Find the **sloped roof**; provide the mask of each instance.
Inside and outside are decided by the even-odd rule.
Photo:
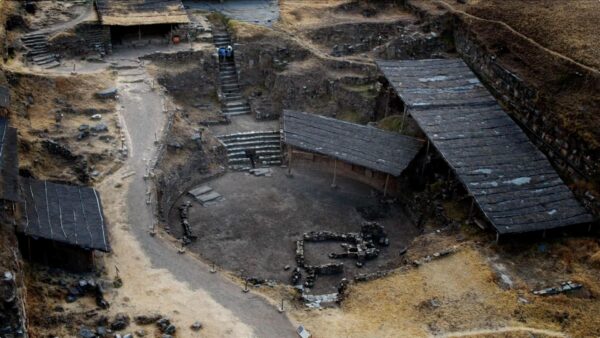
[[[172,24],[189,23],[190,21],[181,0],[96,0],[96,8],[102,25],[127,26],[147,25],[162,24]]]
[[[379,61],[378,65],[390,83],[407,106],[408,111],[455,172],[486,216],[500,234],[517,233],[554,228],[591,222],[593,218],[575,197],[556,172],[546,157],[529,140],[523,131],[502,109],[476,76],[461,59],[445,60]]]
[[[48,182],[27,178],[21,178],[21,191],[24,201],[23,205],[24,209],[23,218],[18,227],[18,231],[28,236],[45,239],[76,246],[87,249],[93,249],[107,252],[110,250],[100,197],[95,189],[88,187],[75,186]]]
[[[18,178],[18,153],[17,130],[9,126],[8,120],[0,117],[0,199],[16,202],[20,200],[19,195]]]
[[[284,142],[301,149],[334,157],[343,161],[358,165],[395,176],[399,176],[411,162],[423,146],[423,142],[414,138],[386,131],[376,128],[347,122],[304,112],[286,110],[283,115],[284,127]]]

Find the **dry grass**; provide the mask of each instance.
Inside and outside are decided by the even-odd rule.
[[[526,5],[520,0],[482,0],[474,2],[467,7],[467,12],[486,19],[502,21],[527,36],[550,49],[563,54],[589,66],[600,69],[600,27],[598,23],[600,19],[600,3],[596,0],[563,1],[559,0],[536,0],[528,1]]]
[[[114,79],[111,73],[106,72],[90,75],[66,76],[45,76],[22,73],[12,73],[11,77],[19,79],[11,87],[12,100],[11,104],[12,122],[19,131],[21,142],[27,145],[20,153],[20,167],[30,169],[38,178],[71,181],[78,181],[73,162],[66,162],[48,153],[41,145],[41,140],[49,138],[67,145],[75,156],[83,156],[90,166],[102,173],[107,173],[115,169],[115,153],[120,144],[118,131],[116,127],[117,117],[113,114],[116,110],[116,102],[111,100],[99,100],[94,97],[95,93],[113,85]],[[80,125],[85,124],[92,126],[101,122],[105,123],[109,128],[109,132],[101,134],[113,141],[102,141],[92,136],[83,141],[77,141],[78,129]],[[91,109],[96,109],[103,112],[102,121],[92,121],[90,115],[82,112]],[[58,128],[56,120],[57,111],[61,111],[63,115]],[[66,112],[64,108],[71,108],[73,113]]]
[[[299,316],[314,332],[316,337],[423,337],[433,333],[446,333],[461,330],[494,326],[503,326],[515,324],[512,315],[518,304],[513,293],[501,290],[494,282],[494,277],[485,260],[477,251],[467,248],[454,255],[425,265],[420,268],[402,272],[364,284],[356,284],[351,287],[349,296],[341,309],[324,310],[319,314],[312,312]]]

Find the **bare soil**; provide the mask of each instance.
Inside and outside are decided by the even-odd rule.
[[[223,200],[203,207],[190,196],[182,196],[171,211],[169,224],[172,234],[178,238],[183,235],[177,206],[187,201],[193,202],[189,220],[194,234],[199,238],[188,247],[205,259],[244,277],[255,277],[289,283],[292,270],[284,271],[285,266],[295,267],[295,241],[302,239],[303,233],[311,231],[359,232],[361,223],[365,220],[356,208],[371,208],[378,217],[377,221],[384,226],[390,239],[390,246],[381,248],[380,257],[366,263],[362,268],[357,268],[353,259],[331,260],[327,255],[332,252],[342,253],[341,243],[305,243],[305,255],[308,265],[318,265],[335,262],[343,262],[345,273],[329,278],[317,278],[317,285],[312,291],[319,294],[336,292],[339,281],[344,277],[351,279],[357,275],[396,268],[404,262],[399,252],[419,233],[398,205],[383,206],[378,204],[376,196],[369,186],[340,177],[336,189],[332,189],[330,173],[307,169],[294,169],[294,178],[287,178],[285,169],[273,168],[273,177],[259,177],[234,172],[204,183],[223,196]]]

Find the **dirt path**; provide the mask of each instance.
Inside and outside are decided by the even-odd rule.
[[[91,1],[85,11],[81,14],[75,18],[69,21],[55,24],[55,25],[31,32],[30,34],[40,33],[49,34],[60,31],[63,31],[71,28],[82,22],[83,22],[95,15],[93,5]]]
[[[240,287],[223,275],[210,273],[207,265],[188,255],[179,254],[176,247],[158,236],[151,236],[149,232],[155,221],[153,210],[149,204],[151,185],[144,177],[148,174],[157,154],[155,140],[160,137],[166,118],[165,110],[170,109],[170,103],[158,89],[151,89],[150,80],[142,67],[134,69],[119,70],[119,104],[123,125],[128,132],[130,157],[125,166],[102,184],[100,188],[105,203],[107,217],[111,225],[113,253],[107,260],[106,266],[118,265],[124,284],[122,295],[128,298],[126,306],[142,313],[159,312],[170,316],[186,337],[198,336],[187,328],[198,319],[206,326],[201,332],[204,337],[292,337],[294,332],[292,324],[263,298],[251,293],[243,294]],[[145,82],[132,82],[128,79],[139,77],[143,73]],[[130,66],[136,60],[122,60]],[[117,183],[123,184],[122,188],[114,188]]]
[[[563,60],[576,65],[596,75],[600,75],[600,70],[594,68],[581,63],[571,58],[560,53],[545,47],[536,41],[521,33],[506,23],[501,21],[485,19],[465,12],[460,10],[455,9],[452,5],[447,2],[443,0],[438,0],[438,3],[445,7],[450,11],[464,16],[475,20],[489,23],[493,23],[501,25],[510,31],[514,34],[526,40],[538,48],[550,54]]]
[[[528,333],[532,335],[537,334],[544,335],[550,337],[569,337],[562,333],[548,330],[531,328],[527,327],[502,327],[504,328],[492,329],[485,329],[475,330],[456,332],[435,337],[451,338],[454,337],[468,337],[484,335],[514,333],[519,332],[524,333]]]

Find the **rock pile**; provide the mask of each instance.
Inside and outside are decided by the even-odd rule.
[[[67,293],[66,300],[69,304],[78,300],[78,299],[87,295],[91,295],[95,297],[96,303],[97,306],[103,309],[107,309],[109,306],[109,304],[104,297],[104,288],[101,281],[97,281],[93,279],[81,279],[73,285],[67,287]]]

